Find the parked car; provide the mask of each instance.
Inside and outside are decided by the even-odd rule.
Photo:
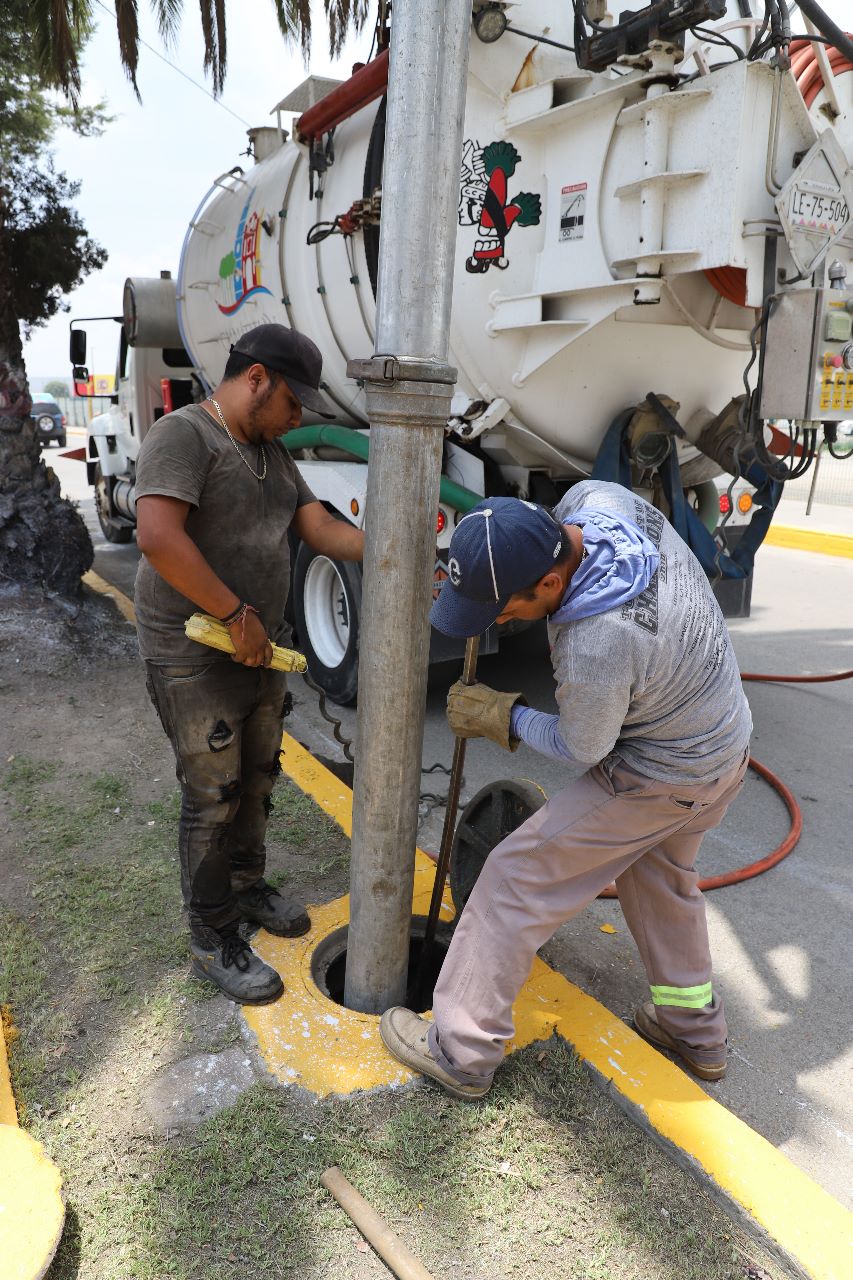
[[[49,392],[37,392],[34,397],[31,412],[31,416],[35,419],[38,437],[43,444],[55,440],[60,448],[66,446],[66,420],[56,400]]]

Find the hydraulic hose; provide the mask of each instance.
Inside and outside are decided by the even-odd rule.
[[[367,462],[369,457],[369,439],[353,429],[334,425],[311,425],[294,429],[281,438],[281,442],[290,452],[322,446],[333,447],[349,453],[362,461]],[[442,475],[440,483],[440,501],[466,514],[482,499],[482,495],[474,493]]]
[[[798,6],[803,15],[809,19],[825,38],[831,42],[847,59],[853,62],[853,41],[820,7],[814,0],[798,0]]]

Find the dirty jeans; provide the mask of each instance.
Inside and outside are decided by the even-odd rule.
[[[677,786],[640,775],[612,756],[561,791],[491,852],[466,904],[435,987],[429,1045],[434,1057],[461,1083],[478,1084],[490,1080],[514,1031],[512,1006],[528,975],[536,953],[562,924],[573,918],[615,879],[622,911],[645,966],[660,1026],[687,1045],[696,1061],[715,1061],[727,1036],[722,1000],[711,988],[711,962],[704,903],[694,866],[704,832],[718,825],[741,786],[747,763],[746,753],[739,765],[711,783],[698,786]]]
[[[263,875],[265,864],[265,836],[273,786],[278,773],[286,688],[284,673],[217,660],[202,666],[146,663],[147,688],[175,754],[182,795],[179,841],[183,900],[193,934],[203,926],[219,930],[240,920],[233,893],[251,887]]]

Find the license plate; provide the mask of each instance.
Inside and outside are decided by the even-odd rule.
[[[846,202],[839,192],[822,191],[796,186],[791,192],[789,200],[789,218],[794,225],[817,232],[835,236],[845,227],[849,219],[849,210]]]

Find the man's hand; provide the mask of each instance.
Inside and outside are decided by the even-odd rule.
[[[513,705],[520,702],[527,706],[526,699],[519,693],[505,693],[497,691],[482,683],[467,685],[458,680],[449,690],[447,717],[451,728],[456,736],[464,738],[483,737],[490,739],[505,749],[512,751],[517,749],[519,740],[510,736],[510,722]]]
[[[269,666],[272,659],[272,647],[260,618],[254,611],[248,611],[243,620],[238,620],[227,629],[235,646],[235,653],[232,660],[250,667]]]

